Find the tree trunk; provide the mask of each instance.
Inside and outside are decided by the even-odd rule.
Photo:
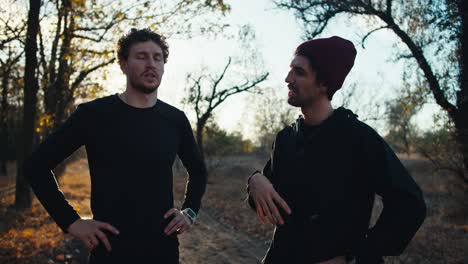
[[[455,124],[457,135],[457,141],[458,141],[463,158],[464,171],[464,175],[462,180],[467,184],[468,184],[468,120],[468,108],[465,107],[465,111],[463,112],[459,111],[458,116],[458,118]]]
[[[10,77],[10,70],[5,69],[2,74],[2,80],[1,84],[2,90],[2,96],[0,110],[0,144],[2,147],[0,151],[0,176],[6,175],[6,163],[8,155],[9,149],[7,122],[7,115],[8,103],[7,99],[8,93],[7,88],[8,90],[8,84]],[[6,69],[9,65],[5,65]]]
[[[68,100],[69,98],[73,99],[73,96],[69,96],[70,90],[69,83],[71,72],[69,60],[68,58],[71,54],[71,45],[74,23],[74,18],[72,12],[72,1],[70,0],[63,1],[64,17],[63,19],[64,23],[63,38],[61,48],[60,46],[59,63],[58,70],[55,84],[53,85],[53,89],[56,89],[55,94],[58,96],[54,106],[56,111],[52,112],[54,119],[53,131],[63,122],[66,115],[65,111],[68,104]]]
[[[203,161],[206,162],[205,157],[203,142],[203,133],[204,127],[206,123],[206,120],[197,120],[197,124],[196,137],[198,147]]]
[[[457,112],[454,119],[453,118],[457,132],[457,137],[463,157],[463,161],[465,169],[464,181],[468,185],[468,71],[467,67],[468,65],[468,36],[467,32],[468,26],[468,1],[458,1],[458,9],[462,20],[460,32],[460,41],[459,45],[460,55],[459,63],[460,71],[459,81],[460,85],[460,89],[457,93]]]
[[[39,85],[36,73],[38,63],[37,56],[37,36],[39,28],[39,23],[40,1],[36,0],[30,0],[30,9],[28,13],[27,32],[26,36],[25,49],[26,60],[25,64],[24,87],[24,95],[23,106],[24,110],[23,115],[23,129],[18,152],[16,187],[16,194],[15,207],[18,209],[30,208],[32,203],[32,197],[29,184],[25,177],[23,168],[25,158],[30,154],[32,150],[36,112],[37,96]]]

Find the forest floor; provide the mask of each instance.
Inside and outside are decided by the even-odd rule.
[[[250,155],[214,159],[209,162],[210,169],[209,183],[203,201],[203,206],[196,223],[189,232],[179,236],[180,246],[180,260],[182,264],[196,264],[200,263],[217,264],[240,264],[259,263],[268,248],[273,229],[272,225],[263,225],[245,203],[245,183],[248,176],[256,169],[261,169],[266,157]],[[458,183],[454,176],[435,171],[427,161],[414,156],[399,156],[407,168],[424,191],[428,209],[428,217],[402,256],[386,258],[386,263],[468,263],[468,205],[466,201],[466,190]],[[64,236],[35,198],[31,210],[19,212],[13,209],[14,195],[10,194],[0,198],[0,263],[71,263],[75,264],[86,263],[88,253],[82,244],[68,235]],[[86,160],[82,159],[69,164],[60,182],[61,189],[71,204],[79,211],[80,215],[91,217],[89,205],[90,197],[90,187],[89,174]],[[185,173],[180,169],[175,168],[174,187],[176,205],[180,205],[185,186]],[[374,216],[376,218],[383,205],[377,200]],[[2,182],[14,182],[9,178]]]

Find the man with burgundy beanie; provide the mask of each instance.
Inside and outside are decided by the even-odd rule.
[[[341,88],[354,63],[356,50],[350,41],[336,37],[309,40],[297,46],[286,80],[289,89],[288,104],[301,108],[302,114],[295,123],[283,129],[276,136],[270,158],[262,171],[256,171],[248,180],[248,198],[250,206],[256,211],[262,222],[276,225],[273,241],[263,261],[267,264],[345,263],[354,259],[357,264],[383,263],[383,256],[398,255],[402,253],[426,217],[426,208],[421,190],[385,141],[370,127],[357,119],[354,113],[342,107],[333,110],[331,103],[334,93]],[[382,198],[384,208],[376,224],[369,228],[375,193]]]

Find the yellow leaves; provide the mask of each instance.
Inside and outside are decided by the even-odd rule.
[[[47,128],[51,128],[53,124],[53,116],[50,114],[44,114],[40,116],[36,127],[35,130],[36,133],[39,134],[43,131],[47,131]]]
[[[27,263],[48,263],[49,258],[56,261],[55,256],[63,254],[62,259],[69,263],[74,263],[66,249],[67,238],[63,234],[36,199],[35,200],[30,210],[26,210],[20,213],[7,213],[0,211],[0,217],[7,225],[5,230],[0,237],[0,248],[2,252],[8,259],[7,263],[23,263],[23,260],[32,260]],[[82,215],[90,215],[89,207],[90,183],[88,168],[86,160],[81,160],[69,165],[67,169],[67,174],[63,181],[62,190],[66,192],[72,193],[70,201]],[[46,124],[46,117],[42,117],[43,125]],[[83,177],[84,173],[88,177]]]
[[[44,114],[40,116],[38,123],[39,127],[51,127],[53,124],[53,116],[50,114]]]
[[[30,215],[29,214],[26,227],[26,222],[19,223],[20,225],[14,228],[12,228],[2,235],[2,239],[0,239],[0,248],[4,250],[11,250],[11,254],[17,258],[22,258],[35,255],[40,251],[48,249],[52,249],[58,246],[60,241],[63,239],[63,235],[53,223],[42,225],[41,221],[37,222],[37,218]],[[45,211],[42,217],[46,216]],[[40,261],[36,263],[44,263]]]
[[[32,237],[34,230],[32,228],[28,228],[24,230],[23,229],[22,235],[23,237],[28,238]]]
[[[122,19],[125,18],[125,14],[123,12],[119,12],[114,16],[118,19]]]
[[[7,234],[6,237],[13,238],[17,237],[18,235],[18,231],[15,229],[10,229]]]
[[[51,241],[47,241],[49,242],[47,243],[50,248],[55,248],[57,246],[57,242],[54,240],[49,240]]]
[[[221,9],[222,13],[225,13],[226,11],[230,11],[230,6],[227,4],[223,2],[225,1],[221,0],[216,0],[217,3],[219,8]]]
[[[85,7],[86,1],[87,0],[72,0],[72,6],[75,7],[83,7],[81,8]]]
[[[20,87],[24,87],[24,80],[25,79],[21,78],[19,80],[18,78],[17,85]]]

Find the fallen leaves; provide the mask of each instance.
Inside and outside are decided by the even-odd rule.
[[[4,210],[0,210],[0,221],[5,227],[4,232],[0,234],[0,263],[7,263],[11,264],[18,263],[24,264],[29,263],[79,263],[74,261],[72,253],[76,255],[83,253],[78,250],[77,252],[72,249],[66,248],[68,238],[69,242],[69,235],[65,235],[57,226],[42,206],[35,200],[31,209],[20,212],[10,209]],[[89,178],[83,175],[87,173],[86,161],[80,160],[70,165],[65,175],[61,180],[60,186],[66,197],[68,197],[71,204],[76,206],[78,210],[84,215],[90,215],[89,204],[90,189]],[[9,197],[5,198],[0,201],[0,208],[9,208],[14,202],[14,194]],[[81,188],[76,188],[79,182]]]
[[[28,228],[22,231],[22,236],[25,238],[29,238],[33,236],[33,234],[34,230],[32,228]]]

